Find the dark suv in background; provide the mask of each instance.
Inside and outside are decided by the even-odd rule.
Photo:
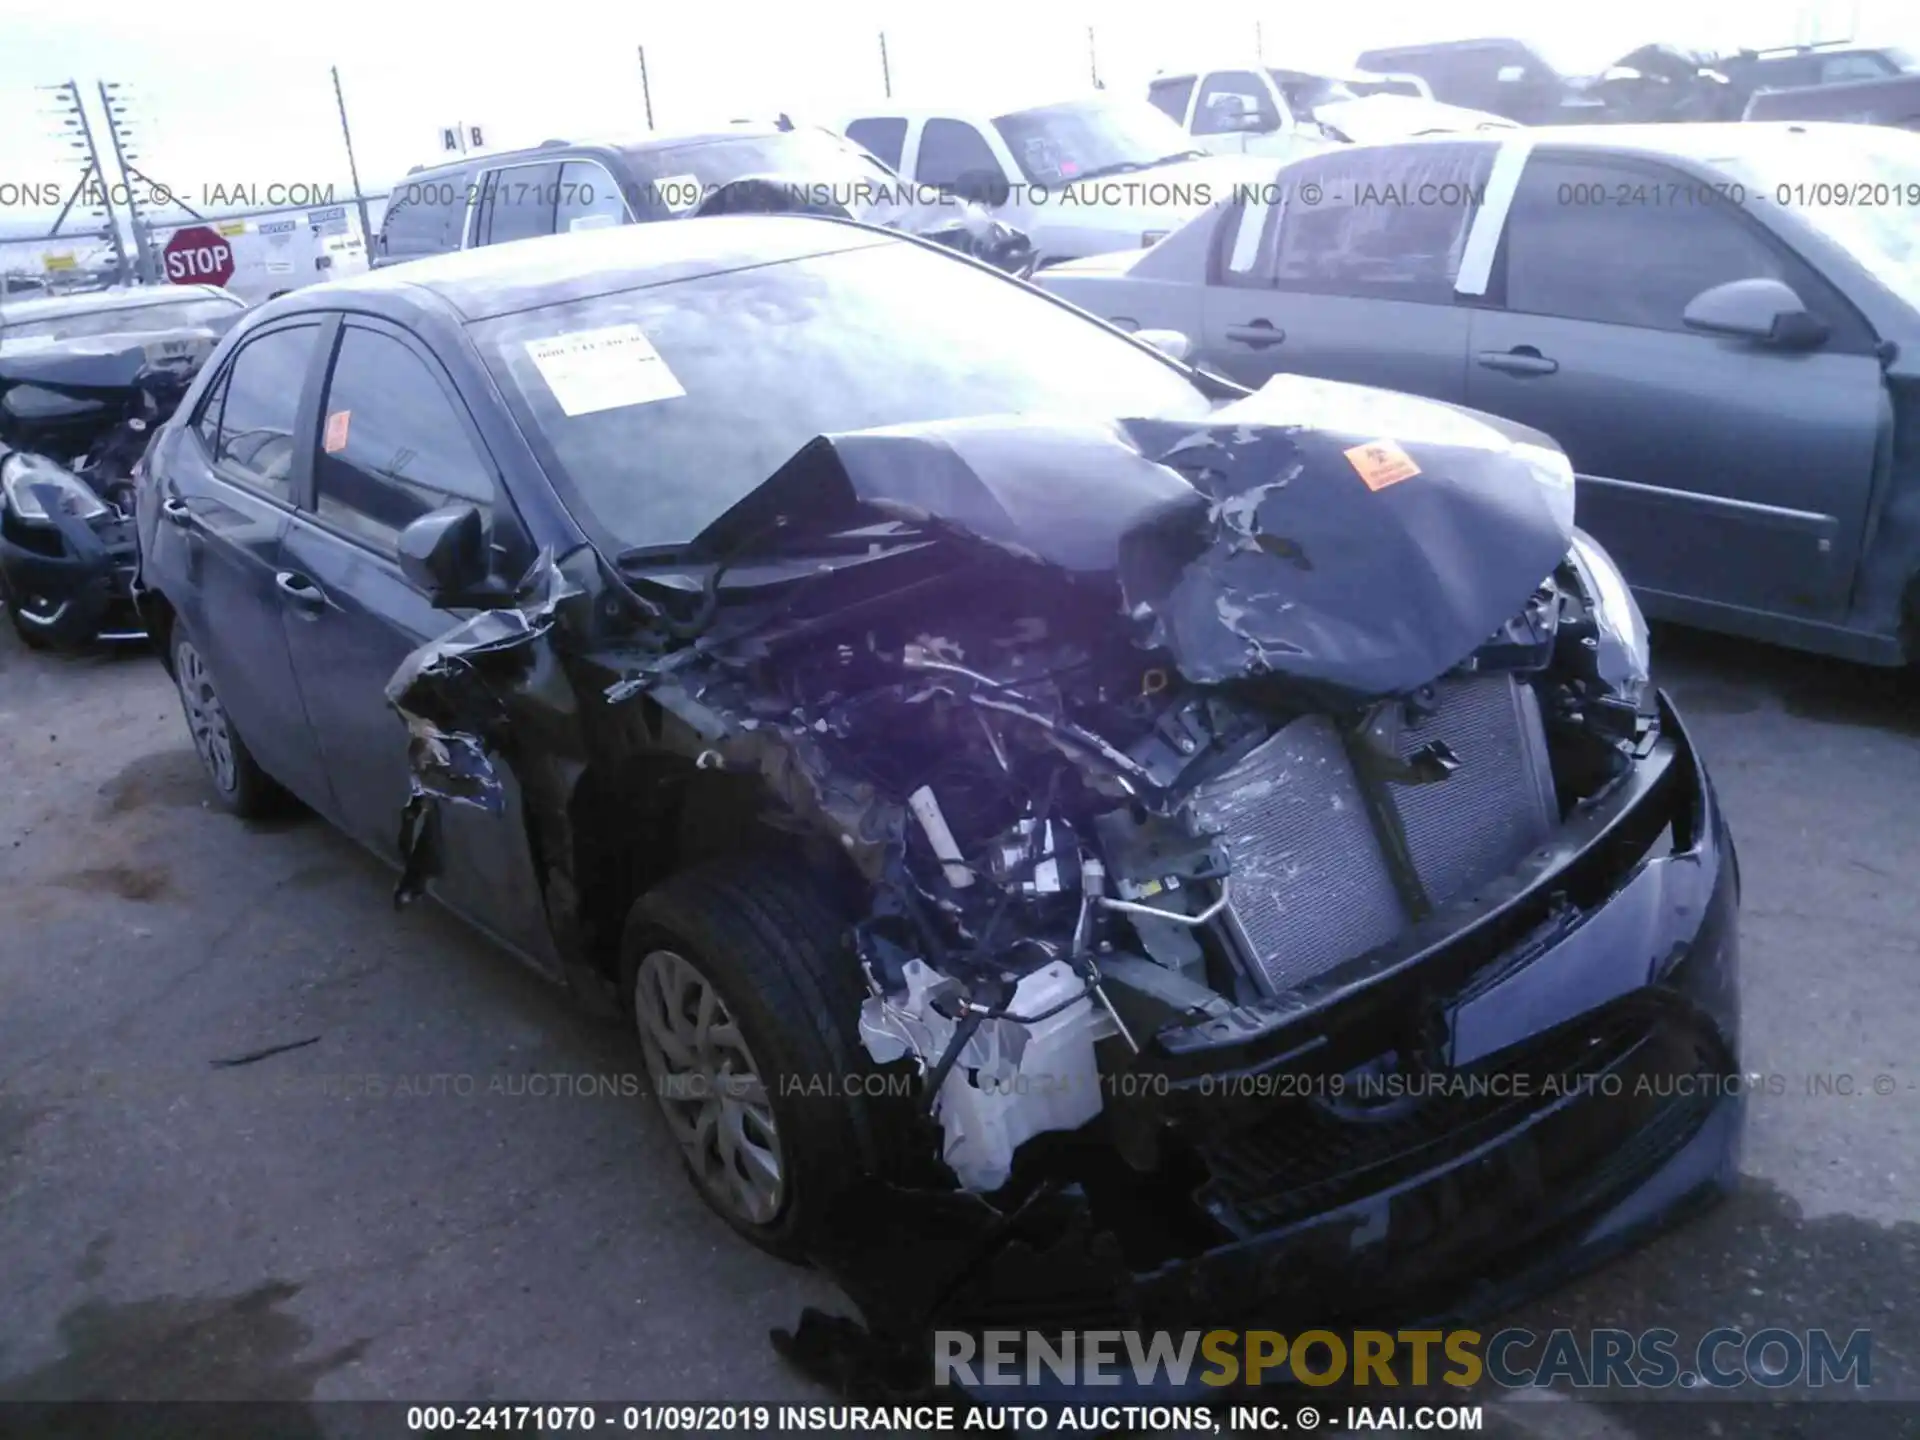
[[[859,145],[820,127],[795,125],[783,116],[775,125],[736,124],[723,131],[620,142],[548,142],[531,149],[486,155],[410,172],[390,197],[371,260],[374,267],[463,249],[572,231],[720,213],[801,211],[847,218],[920,235],[1016,274],[1031,269],[1032,248],[1027,236],[955,196],[924,194]]]

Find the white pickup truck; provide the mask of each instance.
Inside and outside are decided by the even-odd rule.
[[[1149,82],[1148,99],[1212,153],[1270,155],[1290,159],[1308,150],[1342,142],[1369,143],[1402,139],[1421,134],[1516,128],[1513,121],[1491,113],[1442,104],[1427,97],[1407,95],[1387,77],[1256,66],[1199,71],[1164,72]]]

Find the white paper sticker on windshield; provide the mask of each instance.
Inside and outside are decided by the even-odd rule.
[[[689,174],[657,178],[647,183],[662,206],[676,214],[693,209],[703,197],[705,188],[698,176]]]
[[[638,325],[631,323],[525,341],[527,352],[565,414],[569,417],[685,396],[684,388]]]

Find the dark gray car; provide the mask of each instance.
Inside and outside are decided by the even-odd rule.
[[[1073,261],[1040,277],[1047,289],[1128,327],[1183,331],[1196,363],[1256,386],[1283,372],[1394,387],[1502,415],[1553,434],[1577,468],[1581,522],[1615,554],[1649,614],[1879,664],[1913,659],[1920,602],[1920,312],[1920,136],[1878,128],[1744,124],[1535,130],[1488,138],[1436,137],[1312,156],[1277,171],[1272,187],[1241,191],[1148,251]]]

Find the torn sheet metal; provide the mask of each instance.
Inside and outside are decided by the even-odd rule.
[[[1138,419],[1103,422],[1004,415],[820,436],[700,535],[694,546],[707,554],[736,554],[775,534],[821,533],[883,518],[919,524],[1071,573],[1114,581],[1143,647],[1165,649],[1184,678],[1197,684],[1271,675],[1299,683],[1304,697],[1346,703],[1398,692],[1435,679],[1502,626],[1567,552],[1575,496],[1539,435],[1442,404],[1361,387],[1281,377],[1258,392],[1223,406],[1205,425]]]
[[[437,805],[443,800],[502,814],[505,807],[504,790],[490,754],[506,715],[503,696],[528,664],[528,649],[552,628],[559,603],[581,591],[564,576],[550,549],[542,551],[517,590],[513,607],[482,611],[407,656],[388,683],[385,696],[407,724],[410,794],[401,818],[400,843],[403,871],[395,892],[396,906],[417,898],[436,869]]]

